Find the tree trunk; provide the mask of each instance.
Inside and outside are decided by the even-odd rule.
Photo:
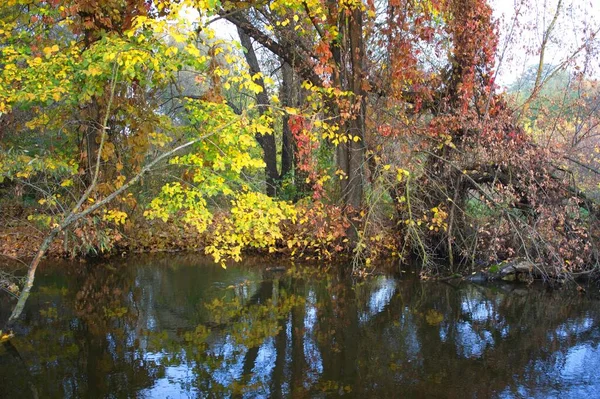
[[[277,168],[277,152],[274,134],[257,134],[256,138],[263,151],[263,161],[265,162],[266,188],[267,195],[271,197],[275,196],[279,182],[279,174]],[[251,75],[254,75],[261,72],[257,57],[252,44],[250,36],[245,33],[242,29],[238,27],[238,32],[242,46],[246,49],[245,58],[249,66]],[[257,94],[257,103],[259,106],[259,111],[262,115],[270,104],[266,88],[264,84],[264,80],[260,77],[254,81],[262,87],[262,92]]]
[[[7,324],[8,330],[14,324],[21,314],[24,308],[26,302],[30,294],[31,289],[33,286],[36,270],[48,249],[60,231],[62,230],[60,226],[52,230],[45,239],[37,252],[35,257],[29,265],[26,282],[19,296],[18,301],[13,310],[8,320]]]
[[[354,93],[357,109],[354,119],[350,121],[347,132],[354,137],[358,137],[358,142],[353,139],[348,141],[348,169],[347,204],[356,210],[360,208],[362,204],[364,179],[365,129],[365,113],[366,107],[365,94],[363,88],[363,78],[364,46],[362,34],[362,11],[357,7],[353,12],[349,22],[349,30],[351,69],[350,91]]]
[[[97,99],[94,97],[91,103],[85,107],[83,114],[85,118],[81,127],[83,134],[81,145],[81,153],[85,155],[85,161],[80,165],[84,172],[84,180],[87,186],[92,182],[95,167],[98,156],[99,142],[98,144],[99,134],[98,127],[101,123],[99,115],[99,105]]]
[[[283,118],[282,125],[282,144],[281,167],[280,179],[284,177],[293,169],[295,160],[294,157],[294,142],[292,133],[289,124],[289,115],[286,114]],[[297,107],[298,105],[297,93],[293,68],[284,61],[282,64],[282,82],[280,98],[284,107]]]
[[[357,7],[349,17],[344,17],[340,30],[345,35],[347,46],[345,53],[339,55],[338,66],[340,70],[339,77],[343,90],[349,91],[354,94],[355,108],[352,119],[346,120],[343,127],[345,134],[349,136],[349,140],[339,145],[337,149],[337,167],[344,173],[344,177],[341,181],[341,197],[346,213],[351,221],[348,233],[351,245],[355,245],[358,239],[358,226],[353,220],[362,204],[364,180],[365,138],[365,128],[366,94],[363,88],[364,52],[364,44],[362,36],[362,11]]]

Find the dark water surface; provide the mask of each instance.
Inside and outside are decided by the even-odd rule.
[[[445,398],[600,397],[600,301],[589,296],[516,286],[462,284],[458,286],[419,281],[407,273],[407,277],[379,276],[357,281],[336,272],[288,273],[269,271],[260,265],[247,265],[224,270],[196,257],[175,256],[139,258],[105,264],[44,267],[39,274],[36,293],[30,298],[19,335],[0,347],[0,396],[20,398],[141,397],[155,398],[178,397],[375,397],[438,397]]]

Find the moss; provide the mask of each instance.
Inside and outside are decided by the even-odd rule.
[[[501,269],[502,265],[502,263],[498,263],[500,264],[495,264],[489,267],[488,272],[494,274],[499,273]]]

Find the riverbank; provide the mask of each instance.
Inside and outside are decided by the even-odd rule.
[[[283,259],[302,262],[310,261],[345,262],[361,274],[368,274],[375,264],[383,260],[390,259],[397,264],[402,263],[392,228],[367,238],[360,244],[365,248],[359,257],[355,257],[346,234],[346,224],[332,225],[326,212],[323,210],[304,216],[304,221],[294,224],[289,223],[281,225],[280,236],[271,246],[261,247],[248,242],[221,242],[227,253],[236,252],[237,259],[231,257],[221,259],[222,266],[248,256],[259,256],[266,260]],[[50,247],[45,257],[51,259],[69,259],[80,260],[126,256],[131,253],[142,254],[171,253],[195,253],[210,255],[207,248],[215,244],[214,235],[223,229],[221,222],[225,217],[217,217],[215,224],[200,235],[197,229],[186,224],[143,219],[136,223],[128,222],[120,226],[80,226],[69,232],[59,234]],[[473,262],[458,268],[442,263],[422,268],[421,277],[425,279],[450,280],[458,277],[472,281],[505,280],[529,283],[535,280],[541,280],[552,283],[583,279],[594,279],[600,276],[600,270],[591,268],[581,273],[573,272],[566,268],[560,270],[522,258],[514,258],[496,262]],[[14,218],[0,228],[0,265],[20,263],[22,267],[34,257],[45,237],[44,231],[27,220]]]

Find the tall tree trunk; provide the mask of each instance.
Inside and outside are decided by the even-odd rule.
[[[358,141],[352,140],[348,140],[348,182],[347,189],[346,204],[357,210],[362,205],[364,178],[365,130],[365,113],[366,107],[365,94],[363,88],[363,76],[364,48],[362,28],[362,11],[357,7],[352,13],[349,22],[349,27],[348,32],[350,44],[349,55],[351,62],[351,72],[349,86],[350,91],[354,93],[358,112],[350,122],[346,132],[354,137],[358,137]]]
[[[344,53],[339,55],[338,63],[340,80],[343,89],[353,93],[355,102],[353,115],[351,119],[345,121],[343,126],[345,134],[353,138],[339,145],[337,149],[337,167],[344,172],[344,177],[341,181],[341,195],[344,207],[351,221],[362,205],[364,180],[365,141],[365,126],[366,94],[363,88],[364,52],[364,44],[362,36],[362,11],[358,8],[352,11],[351,15],[342,17],[340,31],[344,34],[347,47]],[[358,227],[353,221],[348,231],[349,238],[352,245],[356,244]]]
[[[265,162],[266,186],[266,191],[267,195],[272,197],[276,195],[279,179],[279,174],[277,168],[277,152],[274,134],[257,134],[256,139],[263,151],[263,161]],[[261,72],[258,60],[252,44],[250,36],[245,33],[240,27],[237,27],[238,32],[242,46],[246,49],[245,53],[245,58],[249,66],[251,75],[254,75]],[[262,92],[257,94],[257,103],[259,106],[259,111],[262,115],[270,104],[266,88],[264,84],[264,80],[260,77],[254,81],[263,88]]]
[[[310,193],[312,189],[310,184],[306,183],[308,175],[307,171],[300,170],[297,166],[298,160],[296,156],[298,148],[290,126],[290,117],[287,113],[283,118],[282,125],[282,131],[281,168],[280,181],[292,171],[294,177],[293,181],[295,193],[292,201],[298,201]],[[282,83],[280,93],[280,98],[283,106],[288,107],[297,108],[302,106],[306,97],[306,92],[302,87],[302,78],[298,75],[293,66],[282,60]]]
[[[285,114],[283,118],[282,125],[282,144],[281,167],[280,179],[284,177],[293,169],[295,160],[294,153],[294,142],[292,133],[289,124],[289,115]],[[282,104],[286,107],[294,107],[298,106],[296,85],[293,68],[287,62],[282,62],[282,83],[280,96]]]
[[[84,120],[81,126],[83,136],[82,138],[80,152],[86,156],[80,167],[84,172],[84,180],[86,185],[90,184],[93,178],[96,161],[98,157],[99,141],[100,136],[98,132],[98,127],[101,124],[98,100],[94,97],[91,103],[85,107],[83,114]]]

